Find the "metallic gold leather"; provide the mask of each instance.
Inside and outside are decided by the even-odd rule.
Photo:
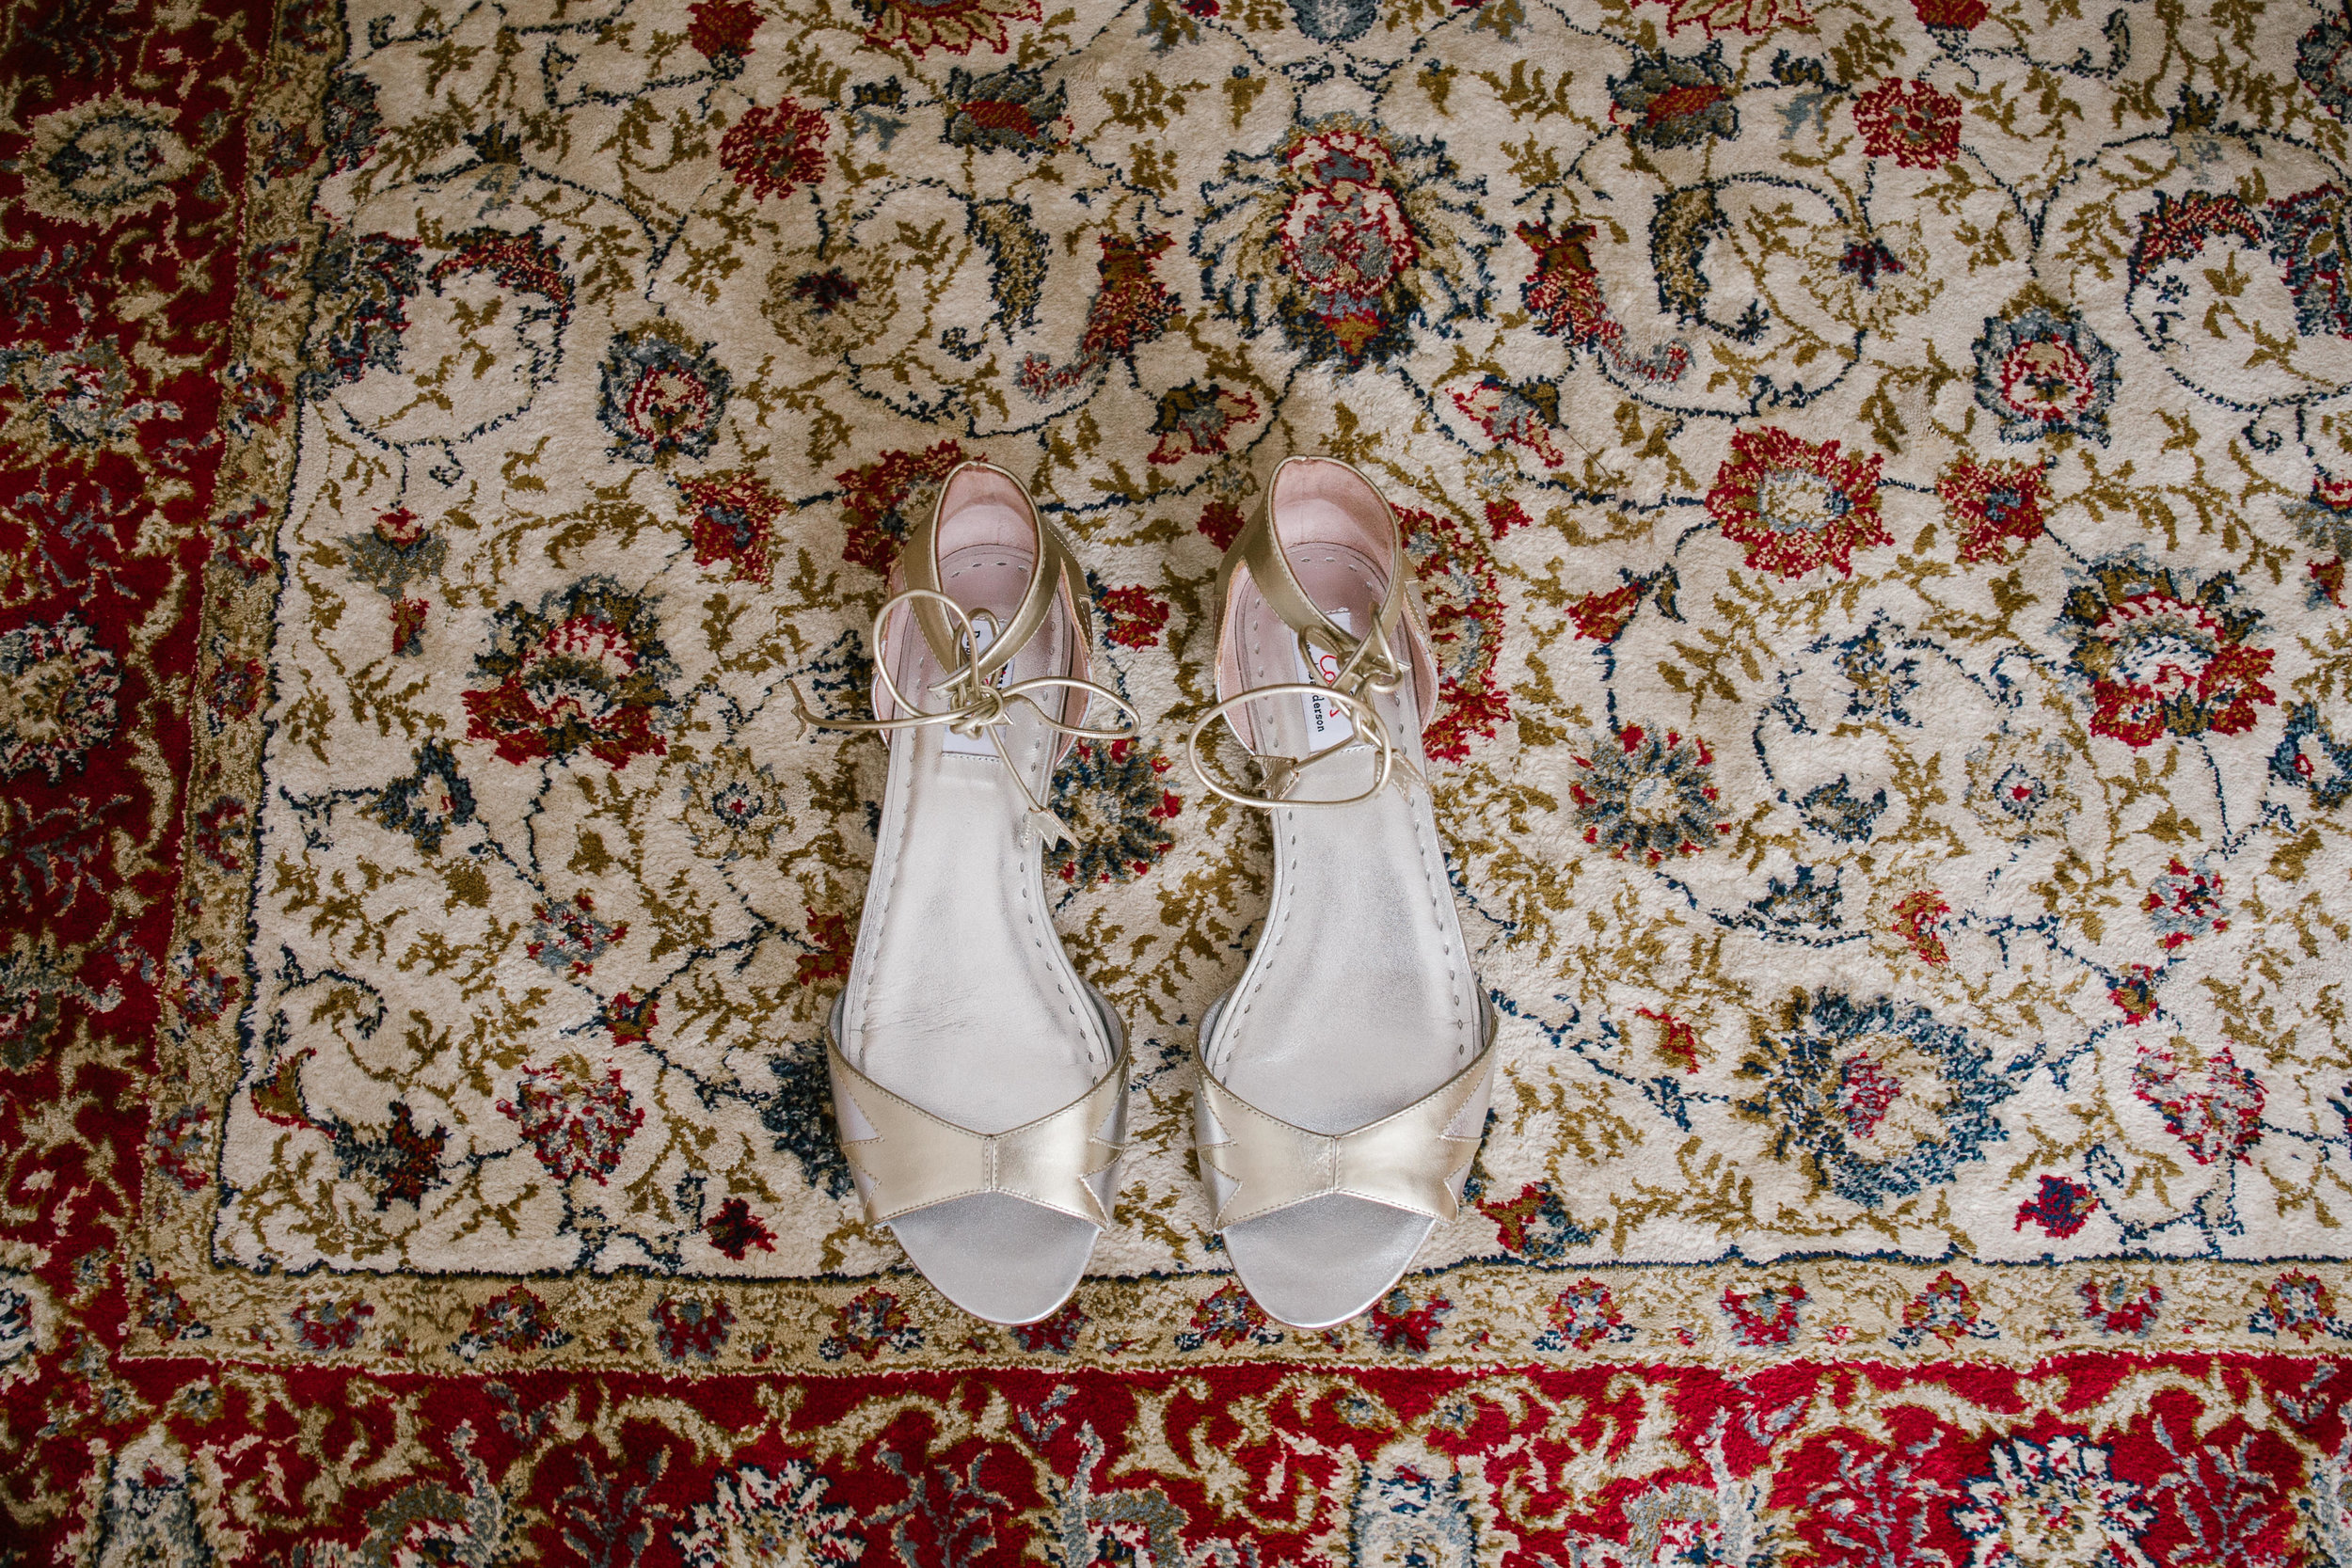
[[[1130,1058],[1122,1048],[1108,1072],[1082,1096],[1056,1111],[1002,1133],[985,1134],[956,1126],[891,1093],[852,1068],[829,1037],[828,1066],[836,1101],[848,1100],[873,1129],[873,1136],[843,1142],[844,1153],[860,1178],[867,1220],[877,1224],[941,1202],[982,1193],[1001,1193],[1108,1227],[1108,1217],[1088,1179],[1112,1166],[1123,1147],[1122,1110]],[[1097,1135],[1107,1122],[1121,1135],[1117,1142]]]
[[[1200,1147],[1200,1159],[1233,1183],[1212,1221],[1217,1230],[1322,1196],[1340,1193],[1446,1221],[1458,1212],[1456,1179],[1473,1160],[1480,1141],[1478,1132],[1460,1136],[1449,1131],[1487,1082],[1496,1065],[1490,1026],[1486,1047],[1460,1073],[1411,1106],[1345,1133],[1312,1132],[1248,1104],[1202,1069],[1200,1093],[1223,1139]]]
[[[1057,605],[1076,626],[1071,674],[1082,681],[1089,676],[1092,641],[1083,571],[1061,535],[1038,512],[1025,486],[1009,470],[976,459],[956,465],[942,481],[929,511],[909,534],[893,573],[902,587],[940,592],[938,537],[944,509],[959,475],[979,469],[997,476],[1021,496],[1033,533],[1035,551],[1031,575],[1019,607],[978,660],[979,680],[990,681],[1043,626]],[[941,669],[953,669],[963,662],[954,630],[937,603],[918,599],[909,607]],[[1085,712],[1086,699],[1074,691],[1064,701],[1064,728],[1076,725]],[[1065,752],[1073,742],[1066,735],[1059,747]]]
[[[1293,457],[1277,466],[1249,517],[1222,558],[1218,575],[1218,702],[1194,722],[1185,742],[1188,766],[1204,789],[1229,801],[1261,810],[1345,807],[1376,796],[1393,775],[1418,777],[1376,711],[1359,708],[1359,699],[1410,680],[1419,721],[1424,728],[1434,711],[1438,678],[1428,637],[1411,595],[1412,567],[1394,509],[1365,474],[1341,459]],[[1241,689],[1227,657],[1236,572],[1246,572],[1254,592],[1306,648],[1319,649],[1338,658],[1340,670],[1328,691],[1343,703],[1381,754],[1377,780],[1367,792],[1342,800],[1292,801],[1284,797],[1298,769],[1328,753],[1268,761],[1265,795],[1248,795],[1217,780],[1202,759],[1201,736],[1221,718],[1242,742],[1267,762],[1256,742],[1248,705],[1275,695],[1311,689],[1287,683]],[[1386,526],[1385,581],[1381,598],[1362,637],[1353,637],[1327,615],[1299,582],[1275,524],[1274,510],[1286,468],[1301,461],[1329,466],[1352,475],[1378,503]]]

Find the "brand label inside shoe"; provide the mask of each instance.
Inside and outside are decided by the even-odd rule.
[[[1317,692],[1301,696],[1310,753],[1353,739],[1355,732],[1347,711],[1341,704]],[[1295,680],[1303,684],[1335,685],[1342,661],[1337,654],[1308,645],[1303,652],[1311,657],[1311,664],[1294,654],[1299,665]],[[1327,613],[1343,631],[1355,635],[1351,611],[1341,609]]]
[[[943,731],[942,749],[944,752],[995,757],[997,752],[987,733],[966,735],[949,728]],[[998,628],[993,617],[981,613],[974,617],[975,657],[983,657],[997,635]],[[1000,671],[991,683],[995,685],[1004,678]]]

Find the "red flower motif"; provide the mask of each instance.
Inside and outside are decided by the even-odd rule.
[[[627,990],[615,994],[603,1008],[602,1021],[610,1030],[616,1045],[635,1044],[649,1038],[652,1029],[659,1022],[658,1005],[653,995],[634,996]]]
[[[843,487],[847,534],[843,549],[844,559],[880,573],[887,573],[912,523],[904,509],[919,491],[942,480],[960,461],[981,458],[982,453],[966,451],[951,437],[922,451],[885,451],[876,462],[837,474],[834,482]]]
[[[1844,1115],[1849,1132],[1858,1138],[1872,1139],[1881,1122],[1904,1091],[1900,1081],[1885,1072],[1866,1052],[1848,1058],[1837,1074],[1837,1105]]]
[[[1669,37],[1685,25],[1697,24],[1709,38],[1730,33],[1756,36],[1782,28],[1810,29],[1817,24],[1803,0],[1649,0],[1667,7]]]
[[[2276,704],[2276,694],[2264,681],[2276,654],[2247,641],[2261,620],[2259,611],[2229,607],[2237,591],[2228,573],[2199,585],[2185,575],[2126,559],[2097,564],[2093,581],[2070,592],[2060,627],[2075,641],[2070,667],[2090,682],[2092,731],[2137,747],[2148,746],[2169,732],[2180,736],[2242,734],[2254,726],[2257,706]]]
[[[1928,26],[1971,29],[1982,22],[1989,14],[1990,8],[1985,0],[1913,0],[1915,13],[1921,24]]]
[[[2125,1279],[2105,1280],[2094,1278],[2084,1281],[2076,1291],[2084,1306],[2084,1317],[2106,1335],[2145,1338],[2157,1320],[2165,1292],[2153,1282],[2142,1282],[2134,1290]]]
[[[1948,962],[1949,953],[1938,930],[1945,917],[1951,913],[1951,907],[1936,888],[1917,890],[1899,900],[1895,906],[1892,932],[1902,940],[1922,961],[1939,967]]]
[[[1057,368],[1046,355],[1025,356],[1015,375],[1016,384],[1030,396],[1042,400],[1089,381],[1119,358],[1132,363],[1136,348],[1162,334],[1179,315],[1179,302],[1152,273],[1152,264],[1174,244],[1171,235],[1144,231],[1133,238],[1114,233],[1100,237],[1097,267],[1101,288],[1090,305],[1075,357]],[[1255,400],[1241,400],[1248,405],[1248,417],[1255,417]]]
[[[520,1354],[557,1348],[570,1342],[572,1337],[562,1329],[544,1300],[519,1283],[474,1307],[467,1332],[451,1348],[470,1363],[492,1349]]]
[[[690,45],[713,61],[730,58],[739,60],[751,52],[752,40],[762,17],[758,8],[743,0],[698,0],[690,9],[691,22],[687,36]]]
[[[1488,500],[1485,505],[1485,517],[1493,539],[1500,540],[1515,529],[1531,526],[1534,521],[1521,503],[1515,499],[1506,498],[1499,500]]]
[[[421,651],[423,633],[430,608],[430,601],[403,597],[393,600],[389,610],[392,650],[396,656],[412,656]]]
[[[1393,1289],[1369,1310],[1367,1321],[1372,1334],[1384,1350],[1425,1354],[1430,1348],[1454,1307],[1447,1297],[1439,1294],[1423,1303],[1415,1302],[1407,1290],[1401,1285]]]
[[[665,682],[676,671],[660,639],[652,603],[605,578],[593,578],[544,596],[536,612],[512,602],[493,619],[489,647],[475,658],[475,675],[496,684],[461,694],[469,718],[468,738],[493,741],[501,759],[518,765],[586,752],[618,769],[638,754],[662,755],[667,748],[658,727],[671,706]]]
[[[2147,965],[2134,964],[2129,966],[2109,992],[2111,1001],[2123,1011],[2126,1022],[2138,1023],[2154,1014],[2160,1005],[2155,993],[2156,972]]]
[[[356,1348],[374,1309],[364,1298],[356,1295],[347,1298],[303,1302],[288,1313],[289,1320],[294,1325],[303,1348],[325,1354]]]
[[[1966,1283],[1946,1269],[1910,1300],[1903,1312],[1903,1328],[1897,1334],[1898,1342],[1915,1342],[1931,1337],[1949,1346],[1964,1338],[1988,1336],[1991,1332],[1984,1323]]]
[[[1636,1008],[1636,1016],[1658,1025],[1656,1048],[1661,1055],[1680,1068],[1687,1074],[1694,1074],[1699,1069],[1699,1045],[1694,1027],[1689,1022],[1665,1012],[1654,1012],[1645,1008]]]
[[[1232,501],[1217,500],[1209,503],[1204,509],[1197,525],[1199,531],[1220,550],[1229,548],[1244,526],[1246,519],[1241,508]]]
[[[1893,157],[1903,166],[1927,169],[1939,168],[1958,152],[1963,109],[1961,103],[1926,83],[1889,78],[1857,99],[1852,111],[1867,151],[1872,157]]]
[[[1283,1337],[1238,1281],[1226,1283],[1198,1304],[1187,1327],[1178,1332],[1175,1342],[1182,1351],[1197,1351],[1210,1345],[1230,1350],[1246,1343],[1273,1344]]]
[[[2325,562],[2307,562],[2307,572],[2312,581],[2312,602],[2314,607],[2320,599],[2336,608],[2345,608],[2344,592],[2346,584],[2346,562],[2342,557],[2334,557]]]
[[[840,912],[819,913],[812,907],[807,907],[810,941],[818,945],[816,951],[801,954],[796,959],[796,983],[803,987],[829,980],[846,980],[855,942],[849,916]]]
[[[775,1239],[773,1233],[759,1217],[752,1213],[746,1199],[739,1196],[728,1198],[705,1227],[714,1246],[731,1259],[741,1260],[752,1247],[772,1252]]]
[[[1778,427],[1735,432],[1731,458],[1722,466],[1704,504],[1727,537],[1746,546],[1745,564],[1792,579],[1825,565],[1851,577],[1853,548],[1892,543],[1881,515],[1878,489],[1883,462],[1880,456],[1842,456],[1838,440],[1812,444]]]
[[[644,1121],[645,1110],[634,1103],[616,1068],[600,1081],[585,1070],[585,1063],[525,1069],[518,1079],[514,1100],[498,1100],[497,1110],[514,1120],[540,1161],[560,1181],[588,1174],[601,1186],[619,1164],[627,1143]]]
[[[2051,1238],[2064,1240],[2079,1232],[2096,1211],[2099,1202],[2091,1189],[2062,1176],[2042,1175],[2036,1197],[2019,1205],[2013,1228],[2021,1231],[2025,1223],[2037,1223]]]
[[[249,839],[248,809],[241,800],[221,796],[198,816],[192,838],[199,852],[223,870],[233,873],[244,869],[243,847]]]
[[[789,503],[775,494],[758,475],[749,469],[678,480],[679,488],[692,511],[691,528],[697,566],[708,566],[723,561],[732,563],[737,579],[766,587],[771,581],[770,552],[774,523],[791,510]]]
[[[1747,1291],[1726,1287],[1718,1303],[1730,1323],[1734,1342],[1745,1347],[1782,1347],[1791,1342],[1800,1327],[1801,1308],[1808,1294],[1800,1283],[1760,1287]]]
[[[1107,621],[1105,634],[1112,642],[1130,649],[1155,646],[1171,612],[1168,603],[1155,598],[1141,585],[1104,590],[1098,598]]]
[[[1073,1300],[1052,1316],[1035,1323],[1010,1326],[1009,1332],[1024,1351],[1032,1354],[1071,1354],[1089,1316]]]
[[[870,1364],[883,1349],[909,1352],[919,1347],[924,1336],[896,1294],[875,1287],[862,1291],[836,1310],[834,1332],[818,1345],[820,1357],[837,1362],[852,1352]]]
[[[666,1359],[673,1363],[713,1360],[729,1338],[735,1315],[732,1306],[722,1297],[709,1300],[664,1295],[647,1314],[656,1325],[656,1345]]]
[[[1646,580],[1637,578],[1625,582],[1615,589],[1583,594],[1569,603],[1568,613],[1578,637],[1608,643],[1621,635],[1648,587]]]
[[[2232,1049],[2224,1046],[2195,1069],[2185,1069],[2170,1047],[2140,1045],[2132,1073],[2135,1095],[2158,1113],[2169,1132],[2181,1138],[2199,1165],[2251,1162],[2251,1151],[2263,1136],[2262,1117],[2267,1094],[2253,1071],[2235,1063]]]
[[[2010,542],[2027,543],[2040,536],[2044,527],[2045,483],[2040,467],[2026,462],[1979,463],[1963,456],[1947,468],[1937,481],[1937,493],[1961,537],[1960,559],[1966,563],[2008,561]]]
[[[1427,756],[1449,762],[1464,761],[1472,738],[1491,738],[1510,715],[1510,694],[1494,674],[1503,633],[1503,608],[1496,565],[1473,528],[1451,516],[1410,508],[1398,511],[1398,520],[1422,589],[1432,649],[1440,675],[1434,714],[1424,724],[1423,742]]]
[[[1000,55],[1010,45],[1007,23],[1041,21],[1043,15],[1040,0],[858,0],[871,22],[865,40],[883,49],[901,42],[917,55],[938,48],[962,55],[982,43]]]
[[[150,1130],[149,1142],[160,1167],[189,1192],[201,1191],[213,1180],[204,1161],[210,1119],[202,1109],[186,1105]]]
[[[799,187],[818,183],[824,175],[823,145],[831,133],[823,116],[787,96],[772,106],[755,106],[724,134],[720,146],[720,162],[741,186],[751,189],[756,198],[784,198]]]

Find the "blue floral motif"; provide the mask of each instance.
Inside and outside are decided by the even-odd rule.
[[[2347,277],[2344,253],[2352,234],[2347,232],[2344,189],[2331,182],[2270,203],[2271,252],[2294,300],[2297,333],[2307,336],[2327,335],[2352,337],[2352,277]]]
[[[1994,1111],[2015,1091],[1992,1067],[1990,1053],[1963,1028],[1940,1022],[1924,1007],[1882,997],[1863,1003],[1826,987],[1793,1004],[1786,1025],[1761,1038],[1739,1072],[1761,1085],[1756,1097],[1734,1102],[1739,1113],[1772,1126],[1772,1155],[1802,1160],[1820,1185],[1851,1201],[1870,1209],[1951,1180],[1958,1166],[1981,1158],[1984,1146],[2007,1137]]]
[[[524,946],[527,955],[553,974],[575,980],[592,974],[595,961],[614,944],[626,938],[629,923],[608,924],[595,916],[593,896],[583,889],[568,903],[552,900],[533,906],[532,939]]]
[[[1436,1474],[1428,1456],[1384,1458],[1365,1467],[1353,1500],[1348,1560],[1352,1564],[1395,1563],[1466,1564],[1479,1560],[1477,1531],[1457,1473]]]
[[[2284,734],[2270,758],[2270,774],[2280,783],[2308,790],[2313,805],[2331,811],[2352,796],[2352,747],[2336,737],[2312,703],[2303,703],[2290,710]]]
[[[779,1087],[760,1107],[761,1124],[773,1136],[772,1149],[794,1157],[807,1184],[836,1200],[848,1197],[853,1190],[853,1178],[841,1151],[824,1053],[819,1046],[809,1043],[771,1057],[769,1065]]]
[[[710,342],[692,349],[664,322],[613,336],[601,367],[598,417],[612,436],[614,452],[633,462],[649,463],[675,454],[705,457],[714,445],[731,388],[731,378],[713,356]]]
[[[1771,934],[1809,928],[1836,929],[1842,926],[1842,890],[1837,873],[1834,872],[1826,881],[1817,881],[1815,866],[1799,864],[1788,882],[1777,876],[1769,877],[1765,893],[1750,903],[1738,918],[1738,924]]]
[[[423,854],[437,854],[449,830],[472,822],[476,814],[475,800],[470,786],[458,771],[453,751],[448,741],[436,736],[414,752],[415,770],[384,785],[365,813],[391,830],[408,834]]]
[[[400,358],[402,335],[407,327],[406,304],[423,283],[421,246],[415,240],[380,233],[357,235],[331,230],[322,242],[308,272],[315,296],[316,321],[305,368],[296,383],[302,396],[320,398],[339,386],[358,380],[372,369],[397,370]]]
[[[1171,761],[1155,748],[1144,750],[1125,741],[1080,743],[1056,773],[1050,806],[1076,833],[1077,841],[1064,840],[1049,851],[1044,866],[1049,873],[1075,885],[1129,881],[1148,872],[1173,846],[1171,824],[1181,809],[1181,799],[1165,784]]]
[[[1638,856],[1654,868],[1667,856],[1697,854],[1731,827],[1721,809],[1712,772],[1713,754],[1701,739],[1670,730],[1661,734],[1628,724],[1613,737],[1594,736],[1585,754],[1574,758],[1581,771],[1570,787],[1583,841],[1620,858]]]
[[[1291,0],[1294,20],[1301,32],[1317,41],[1327,43],[1350,41],[1364,35],[1377,16],[1376,0]]]
[[[1821,784],[1804,794],[1796,804],[1807,828],[1838,841],[1851,843],[1867,841],[1874,824],[1888,804],[1884,788],[1874,789],[1867,801],[1853,795],[1849,778],[1841,773],[1836,781]]]
[[[1878,622],[1858,635],[1837,642],[1839,669],[1851,689],[1846,709],[1848,718],[1879,719],[1911,727],[1918,722],[1903,705],[1919,689],[1919,659],[1910,657],[1895,657]]]
[[[1739,134],[1733,71],[1724,60],[1720,40],[1698,54],[1684,55],[1636,54],[1624,77],[1610,77],[1608,86],[1613,103],[1629,122],[1628,139],[1636,145],[1663,149],[1701,145],[1713,138],[1731,139]]]
[[[197,1498],[184,1456],[158,1433],[117,1450],[107,1470],[106,1489],[97,1515],[93,1561],[170,1563],[190,1568],[203,1568],[216,1560],[199,1522]]]
[[[31,1353],[35,1348],[35,1332],[31,1298],[24,1291],[0,1282],[0,1367],[5,1367]],[[22,1277],[14,1275],[0,1275],[0,1279]]]
[[[2352,1322],[2337,1313],[2334,1294],[2319,1277],[2297,1269],[2283,1273],[2267,1290],[2265,1305],[2254,1313],[2248,1323],[2249,1332],[2275,1337],[2290,1333],[2306,1344],[2320,1333],[2338,1339],[2352,1339]]]
[[[2118,356],[2080,320],[2036,305],[2009,319],[1991,318],[1975,344],[1977,401],[2001,421],[2000,436],[2007,441],[2026,441],[2061,433],[2078,434],[2103,446],[2109,441],[2107,417],[2119,386]]]
[[[2043,1444],[2015,1437],[1993,1449],[1990,1474],[1965,1483],[1966,1502],[1951,1505],[1951,1521],[1977,1544],[1972,1561],[1984,1565],[2052,1560],[2048,1549],[2062,1540],[2070,1549],[2061,1560],[2086,1568],[2127,1568],[2149,1561],[2137,1544],[2137,1534],[2152,1521],[2152,1512],[2137,1505],[2141,1488],[2109,1473],[2110,1449],[2061,1433]],[[2052,1526],[2059,1521],[2068,1533],[2056,1536]]]
[[[2300,38],[2296,61],[2296,74],[2331,115],[2342,120],[2352,115],[2352,26],[2342,12],[2330,12]]]
[[[696,1505],[675,1543],[686,1568],[715,1568],[742,1561],[806,1561],[826,1564],[854,1563],[863,1554],[866,1542],[857,1530],[858,1517],[853,1508],[823,1502],[830,1481],[822,1473],[799,1459],[788,1459],[772,1471],[754,1465],[718,1474],[710,1502]]]
[[[383,122],[378,107],[378,90],[373,81],[360,72],[340,70],[330,78],[321,113],[322,137],[333,169],[339,172],[358,166],[371,154],[382,132]]]

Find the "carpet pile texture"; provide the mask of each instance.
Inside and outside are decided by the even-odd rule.
[[[24,0],[8,11],[0,77],[0,1563],[1420,1564],[1430,1567],[2352,1568],[2352,60],[2347,13],[2290,0]],[[1463,1212],[1364,1319],[1314,1334],[1267,1321],[1224,1268],[1188,1146],[1193,1030],[1262,933],[1267,828],[1197,788],[1178,738],[1213,695],[1215,565],[1277,459],[1344,456],[1397,503],[1444,678],[1429,737],[1438,822],[1505,1063]],[[790,693],[861,710],[885,571],[942,474],[969,455],[1021,474],[1087,566],[1098,669],[1150,721],[1138,742],[1080,747],[1055,784],[1054,919],[1134,1038],[1133,1139],[1094,1276],[1047,1323],[995,1329],[948,1308],[857,1211],[826,1097],[821,1022],[854,943],[883,764],[874,741],[800,733]]]

